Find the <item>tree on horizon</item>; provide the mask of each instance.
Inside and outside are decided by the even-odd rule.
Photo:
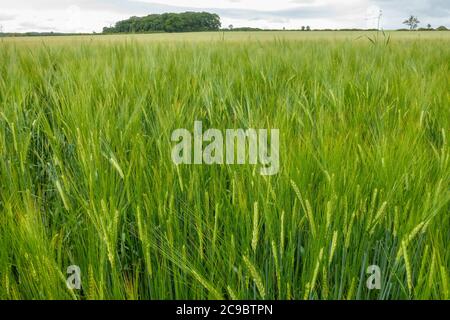
[[[409,26],[410,30],[414,30],[417,29],[418,25],[420,22],[417,17],[416,17],[412,15],[402,23]]]

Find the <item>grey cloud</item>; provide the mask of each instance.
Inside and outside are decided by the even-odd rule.
[[[184,6],[174,6],[157,3],[152,3],[128,0],[95,0],[91,1],[85,0],[71,1],[65,0],[71,4],[76,5],[83,9],[100,10],[106,10],[123,14],[132,15],[144,15],[152,13],[195,11],[202,10],[219,14],[223,18],[239,19],[248,21],[263,20],[271,22],[278,21],[285,22],[291,19],[322,18],[336,18],[336,7],[324,6],[301,6],[290,9],[283,9],[271,11],[254,10],[250,9],[220,8],[216,8],[212,7],[199,9],[194,7]],[[302,0],[302,3],[310,2],[314,0]],[[346,14],[350,13],[352,8],[347,8]],[[235,2],[240,0],[230,0]]]
[[[373,0],[373,3],[380,7],[383,10],[384,14],[385,27],[397,28],[402,27],[402,21],[406,19],[410,15],[418,16],[422,27],[429,23],[435,27],[442,25],[450,26],[450,1],[446,0],[398,0],[394,1],[384,0]]]
[[[351,17],[359,17],[365,8],[349,5],[345,6],[337,3],[333,5],[321,5],[307,6],[316,0],[290,0],[291,3],[298,3],[299,7],[269,11],[265,11],[254,9],[240,9],[232,8],[234,2],[241,2],[245,0],[229,0],[230,4],[230,8],[217,8],[211,7],[202,9],[204,10],[216,13],[225,18],[248,20],[286,21],[292,19],[328,19],[339,20]],[[386,21],[388,27],[401,27],[399,21],[404,17],[410,14],[416,14],[432,22],[448,24],[450,19],[450,0],[372,0],[371,3],[378,6],[384,10],[386,18],[390,18]],[[165,5],[157,2],[151,3],[129,0],[78,0],[79,4],[83,7],[88,7],[94,9],[99,9],[108,10],[135,15],[143,15],[151,13],[160,13],[170,11],[174,12],[189,11],[198,11],[198,8]],[[361,21],[365,18],[361,16]]]
[[[37,23],[29,21],[27,21],[19,23],[19,27],[21,30],[22,31],[37,30],[44,31],[53,31],[55,30],[55,26],[53,24],[43,23]]]
[[[293,3],[302,4],[310,4],[315,2],[315,0],[290,0],[289,2]]]
[[[287,10],[265,11],[254,10],[244,9],[218,9],[210,8],[209,10],[213,11],[219,14],[230,18],[243,19],[247,19],[256,18],[260,19],[279,18],[287,18],[291,19],[302,18],[320,18],[326,16],[332,15],[332,12],[324,11],[323,8],[314,7],[314,8],[302,8],[295,8]]]
[[[123,14],[129,14],[144,15],[152,13],[191,11],[195,11],[202,10],[209,11],[224,15],[231,18],[255,18],[274,17],[285,18],[326,17],[334,13],[330,10],[330,6],[302,6],[292,9],[282,9],[269,12],[265,11],[246,9],[236,9],[232,8],[234,2],[240,2],[245,0],[229,0],[230,4],[230,8],[214,8],[213,6],[202,9],[186,6],[173,6],[155,2],[153,3],[129,0],[41,0],[35,1],[32,5],[32,9],[64,9],[71,5],[79,6],[81,9],[100,10],[105,10]],[[30,0],[15,0],[16,5],[26,6],[30,7]],[[314,0],[291,0],[294,2],[301,4],[314,2]]]
[[[7,21],[14,20],[16,16],[12,14],[4,14],[0,13],[0,21]]]
[[[386,11],[386,10],[405,15],[411,14],[420,15],[425,15],[429,17],[447,17],[450,21],[450,1],[446,0],[399,0],[395,1],[383,0],[375,0],[374,3],[376,4]]]

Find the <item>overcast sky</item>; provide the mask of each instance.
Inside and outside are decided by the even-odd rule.
[[[100,32],[104,26],[113,25],[116,21],[125,19],[133,15],[142,16],[152,13],[193,11],[205,11],[217,13],[221,16],[222,25],[227,27],[232,23],[235,27],[246,26],[264,28],[276,28],[297,29],[304,25],[308,25],[312,28],[359,28],[376,27],[378,14],[381,9],[383,13],[381,24],[384,29],[403,28],[401,23],[409,14],[417,15],[423,27],[429,23],[434,27],[442,25],[450,27],[450,0],[30,0],[0,0],[0,28],[5,32],[46,31],[65,32]]]

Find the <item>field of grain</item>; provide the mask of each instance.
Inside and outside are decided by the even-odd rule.
[[[227,33],[29,38],[0,39],[0,299],[449,299],[450,233],[450,131],[450,32],[354,33],[301,32]],[[173,165],[171,133],[178,128],[192,129],[196,119],[209,128],[276,128],[280,130],[280,172],[273,176],[261,176],[254,165]],[[366,269],[372,265],[380,266],[381,290],[368,290]],[[67,289],[67,267],[76,265],[81,272],[81,290]]]

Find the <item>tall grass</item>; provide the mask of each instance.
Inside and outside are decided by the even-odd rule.
[[[124,41],[113,42],[85,41],[29,45],[4,41],[0,46],[0,299],[405,299],[449,299],[450,231],[450,152],[448,142],[450,123],[450,39],[394,39],[388,45],[344,39],[246,41],[180,42],[168,43]],[[192,130],[195,119],[212,128],[280,128],[280,174],[270,177],[261,177],[254,166],[175,166],[171,160],[171,132],[181,127]],[[82,270],[82,291],[67,290],[65,269],[77,264]],[[379,265],[382,276],[382,290],[367,290],[367,266]]]

